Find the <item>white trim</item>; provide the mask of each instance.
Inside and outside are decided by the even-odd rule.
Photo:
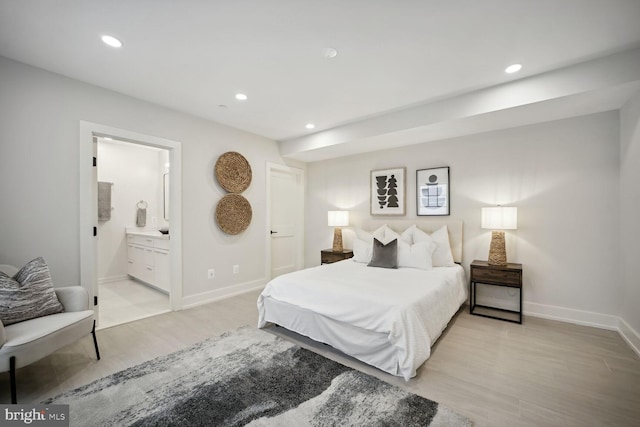
[[[555,306],[524,302],[524,308],[523,312],[525,315],[587,326],[616,331],[636,354],[640,358],[640,333],[636,331],[623,319],[617,316],[579,310]]]
[[[566,322],[576,324],[611,330],[618,330],[619,320],[617,316],[579,310],[561,307],[540,304],[528,302],[523,302],[523,314],[531,316]]]
[[[300,181],[297,187],[299,204],[298,209],[296,234],[297,238],[296,244],[298,248],[296,260],[296,270],[302,269],[304,265],[304,255],[305,251],[304,242],[304,228],[305,214],[304,210],[305,202],[305,171],[302,169],[274,163],[266,161],[266,187],[265,191],[266,195],[266,215],[265,258],[265,277],[270,279],[272,270],[271,261],[271,199],[271,173],[275,170],[295,175]]]
[[[91,234],[92,227],[97,226],[97,204],[93,202],[97,199],[93,173],[92,159],[93,155],[93,137],[98,136],[109,136],[120,140],[169,150],[172,175],[170,182],[170,191],[171,195],[170,206],[171,230],[170,246],[171,260],[171,282],[170,305],[172,310],[179,310],[182,306],[182,157],[181,150],[182,146],[180,142],[138,133],[105,125],[80,120],[79,127],[79,184],[80,216],[79,220],[80,232],[80,274],[82,286],[86,288],[92,301],[95,287],[98,282],[96,263],[97,251],[96,239]]]
[[[143,315],[142,316],[135,319],[127,320],[120,323],[114,324],[107,326],[102,326],[96,325],[96,330],[103,330],[133,322],[144,319],[152,317],[171,312],[171,310],[167,309],[168,310],[164,310],[149,314]]]
[[[253,291],[263,289],[268,281],[266,278],[261,278],[253,281],[242,283],[227,287],[213,290],[189,296],[183,298],[182,303],[182,309],[187,309],[206,304],[225,299]]]
[[[640,357],[640,334],[636,331],[623,319],[619,317],[619,327],[618,331],[622,337],[636,354]]]
[[[126,273],[125,275],[113,276],[109,277],[101,278],[98,279],[98,283],[99,285],[111,283],[129,279],[129,277]]]

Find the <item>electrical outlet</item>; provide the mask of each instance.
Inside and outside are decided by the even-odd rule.
[[[234,265],[233,268],[233,274],[238,274],[239,272],[239,265]]]
[[[213,268],[208,270],[208,276],[207,274],[208,279],[213,279],[215,276],[215,272]]]

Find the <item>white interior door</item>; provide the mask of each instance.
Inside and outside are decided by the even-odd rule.
[[[268,164],[267,170],[269,187],[269,226],[270,265],[271,269],[270,274],[272,278],[289,272],[301,269],[304,264],[303,226],[304,220],[304,175],[302,170],[281,165]]]
[[[92,138],[92,151],[93,155],[92,164],[93,164],[92,171],[92,177],[91,181],[93,198],[92,202],[95,207],[92,216],[92,221],[94,225],[94,236],[92,240],[92,250],[94,254],[97,254],[98,248],[98,239],[97,235],[98,215],[97,208],[98,204],[97,187],[98,177],[97,168],[98,140],[94,135]],[[90,302],[90,306],[93,306],[94,312],[94,318],[96,322],[96,326],[99,326],[99,318],[100,320],[99,312],[100,306],[95,302],[99,302],[99,287],[97,278],[98,274],[97,261],[97,255],[94,259],[94,267],[93,294],[94,300]]]
[[[182,261],[182,159],[181,142],[147,135],[90,122],[79,121],[80,161],[79,167],[80,171],[80,219],[79,223],[80,237],[80,275],[81,283],[87,290],[92,300],[98,291],[97,240],[92,231],[97,224],[97,169],[92,165],[97,146],[93,141],[95,136],[109,136],[122,141],[130,141],[140,144],[169,150],[171,169],[169,212],[171,220],[171,237],[169,242],[170,260],[170,304],[172,310],[181,310],[183,303]]]

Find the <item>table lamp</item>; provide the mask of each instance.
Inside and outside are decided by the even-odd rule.
[[[503,266],[507,265],[507,260],[505,242],[505,232],[502,230],[511,229],[517,229],[517,207],[509,207],[498,206],[494,207],[488,207],[482,208],[481,225],[482,229],[492,229],[492,235],[488,260],[488,264],[493,265]]]
[[[333,249],[332,247],[333,252],[343,252],[343,248],[342,231],[341,227],[348,226],[349,219],[349,215],[348,211],[328,211],[328,226],[332,226],[336,228],[334,230]]]

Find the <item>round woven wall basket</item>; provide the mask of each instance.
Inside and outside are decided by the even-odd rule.
[[[241,193],[249,187],[252,177],[252,172],[249,163],[244,156],[236,152],[226,152],[219,157],[215,165],[215,175],[218,182],[224,189],[231,193]]]
[[[240,233],[247,229],[251,221],[252,215],[252,209],[248,200],[242,196],[237,194],[227,194],[219,202],[216,208],[215,214],[216,222],[222,231],[228,234],[235,235]]]

